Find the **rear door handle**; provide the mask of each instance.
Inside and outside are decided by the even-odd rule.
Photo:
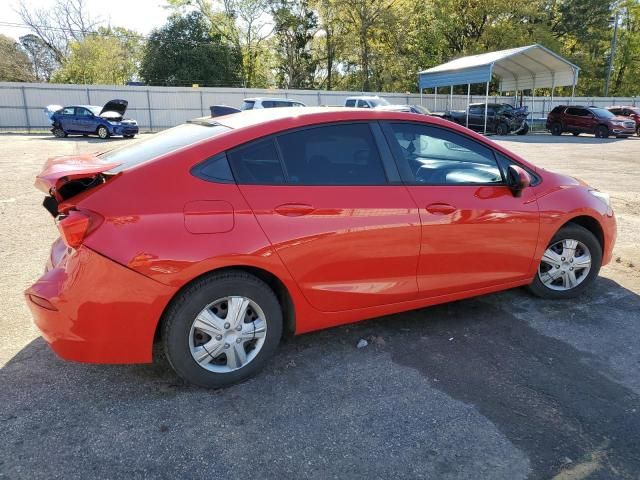
[[[280,205],[274,208],[274,211],[278,214],[283,216],[294,217],[303,216],[311,213],[316,209],[312,206],[307,204],[297,204],[292,203]]]
[[[444,215],[453,213],[457,210],[454,206],[444,203],[433,203],[426,207],[427,212],[434,214]]]

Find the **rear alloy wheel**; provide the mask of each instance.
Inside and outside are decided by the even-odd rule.
[[[163,337],[165,352],[170,364],[180,376],[197,385],[213,388],[226,386],[246,380],[261,370],[276,349],[282,333],[282,310],[274,292],[258,278],[243,272],[226,272],[206,277],[187,288],[172,304],[165,315]]]
[[[109,133],[107,128],[103,126],[99,126],[101,127],[98,127],[97,132],[98,137],[102,139],[106,139],[109,137]]]
[[[579,225],[569,224],[561,229],[552,239],[541,259],[536,277],[529,287],[533,293],[543,298],[562,299],[575,297],[584,291],[594,280],[597,276],[602,262],[602,251],[599,242],[591,232]]]
[[[503,135],[507,135],[509,132],[508,127],[507,125],[503,123],[499,123],[496,128],[496,135],[503,136]]]
[[[562,133],[562,126],[561,124],[556,122],[557,123],[552,124],[551,129],[551,131],[552,135],[557,136],[561,135]]]
[[[67,136],[67,135],[61,127],[56,127],[53,129],[53,133],[55,137],[59,138],[63,138]]]
[[[608,138],[609,134],[609,130],[607,126],[603,125],[599,125],[598,127],[597,125],[595,132],[595,136],[598,138]]]

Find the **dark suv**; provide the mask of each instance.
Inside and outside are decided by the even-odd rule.
[[[628,106],[612,106],[607,108],[613,115],[624,117],[635,122],[636,130],[636,134],[640,137],[640,107]]]
[[[592,106],[587,107],[577,106],[556,106],[548,115],[546,123],[546,128],[554,135],[560,135],[565,132],[569,132],[576,136],[582,133],[592,133],[599,138],[606,138],[612,135],[623,137],[633,135],[636,130],[636,125],[634,121],[624,117],[617,116],[605,109]]]

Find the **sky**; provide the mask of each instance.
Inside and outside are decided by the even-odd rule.
[[[98,17],[114,26],[119,26],[134,30],[144,35],[148,34],[151,30],[164,24],[170,11],[162,7],[166,3],[162,0],[86,0],[86,4],[92,17]],[[0,0],[0,22],[21,23],[20,17],[14,12],[18,0]],[[16,39],[21,36],[29,33],[29,29],[4,26],[0,23],[0,33]],[[55,0],[26,0],[28,5],[35,9],[44,9],[49,8]]]

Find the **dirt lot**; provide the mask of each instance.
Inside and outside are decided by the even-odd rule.
[[[0,478],[289,478],[376,478],[573,479],[640,478],[640,138],[599,140],[592,137],[549,136],[505,137],[498,141],[543,167],[575,175],[612,194],[620,228],[613,264],[604,268],[596,286],[582,299],[563,302],[541,301],[520,289],[297,337],[286,342],[263,374],[245,384],[220,391],[207,391],[182,384],[163,364],[133,366],[98,366],[67,363],[57,359],[38,335],[22,297],[22,290],[40,275],[57,229],[40,205],[43,196],[31,186],[46,156],[101,150],[106,142],[95,139],[55,139],[46,136],[0,135],[0,256],[2,260],[0,322]],[[372,340],[367,348],[355,349],[360,337]]]

